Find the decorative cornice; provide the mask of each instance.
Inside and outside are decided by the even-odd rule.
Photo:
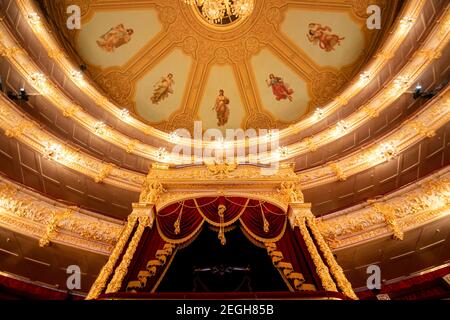
[[[17,185],[3,178],[0,178],[0,226],[17,231],[40,239],[39,243],[41,247],[49,246],[52,242],[56,242],[104,254],[108,254],[115,244],[122,228],[121,222],[106,218],[79,208],[66,206],[44,197]]]
[[[382,199],[368,201],[366,204],[350,208],[324,217],[318,221],[319,228],[324,237],[332,248],[341,248],[354,245],[380,237],[391,234],[397,239],[402,239],[406,231],[419,227],[436,219],[442,218],[450,214],[450,168],[448,167],[439,172],[411,186],[402,189]]]

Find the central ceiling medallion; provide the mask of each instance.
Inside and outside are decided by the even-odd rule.
[[[209,24],[219,26],[225,26],[246,18],[253,12],[254,6],[254,0],[182,0],[186,3],[196,8],[201,15]]]

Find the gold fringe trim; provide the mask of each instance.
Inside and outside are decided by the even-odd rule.
[[[295,271],[292,264],[289,262],[283,261],[284,259],[282,252],[277,250],[277,246],[276,243],[265,243],[266,248],[268,253],[271,258],[274,265],[278,270],[282,276],[288,283],[292,282],[296,291],[302,291],[311,290],[316,291],[315,285],[311,284],[305,284],[305,280],[303,274]],[[292,289],[292,286],[289,287]]]
[[[248,204],[250,200],[248,198],[245,204],[242,208],[241,210],[236,217],[228,222],[222,224],[220,223],[215,222],[207,218],[206,216],[200,208],[197,203],[196,199],[194,199],[197,209],[201,216],[210,224],[216,227],[226,227],[231,225],[237,221],[241,216],[244,212],[247,207]]]
[[[156,224],[158,232],[160,236],[165,242],[173,244],[182,244],[185,242],[189,241],[202,227],[204,223],[204,219],[202,222],[201,221],[198,227],[189,235],[181,239],[171,239],[165,236],[160,228],[158,221],[159,220],[156,220]]]
[[[263,243],[267,243],[278,242],[284,235],[286,230],[287,224],[287,217],[284,222],[283,228],[279,235],[273,238],[263,238],[258,236],[251,231],[250,230],[241,219],[239,220],[241,225],[250,236],[259,241]]]

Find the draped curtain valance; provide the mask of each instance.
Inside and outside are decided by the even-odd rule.
[[[208,224],[219,229],[219,240],[225,242],[223,229],[239,221],[246,233],[259,242],[275,242],[282,237],[286,228],[287,220],[287,215],[283,210],[271,204],[257,200],[235,197],[204,197],[206,198],[192,199],[173,204],[159,211],[156,216],[156,225],[159,233],[162,239],[169,243],[176,244],[182,244],[191,241],[198,233],[204,223]]]

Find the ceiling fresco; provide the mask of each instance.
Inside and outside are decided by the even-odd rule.
[[[395,6],[384,0],[354,0],[312,1],[264,0],[256,1],[254,11],[247,19],[222,26],[214,26],[203,20],[194,7],[189,6],[178,0],[133,2],[93,0],[87,1],[60,0],[52,3],[46,2],[48,11],[59,10],[70,4],[79,3],[82,9],[82,29],[73,31],[66,31],[72,49],[86,66],[90,75],[112,100],[127,109],[141,120],[167,133],[178,128],[193,129],[195,120],[201,120],[203,129],[216,128],[223,130],[230,128],[283,128],[300,120],[303,116],[331,100],[354,77],[376,48],[381,38],[380,32],[367,30],[365,8],[370,4],[378,4],[388,12],[394,12]]]

